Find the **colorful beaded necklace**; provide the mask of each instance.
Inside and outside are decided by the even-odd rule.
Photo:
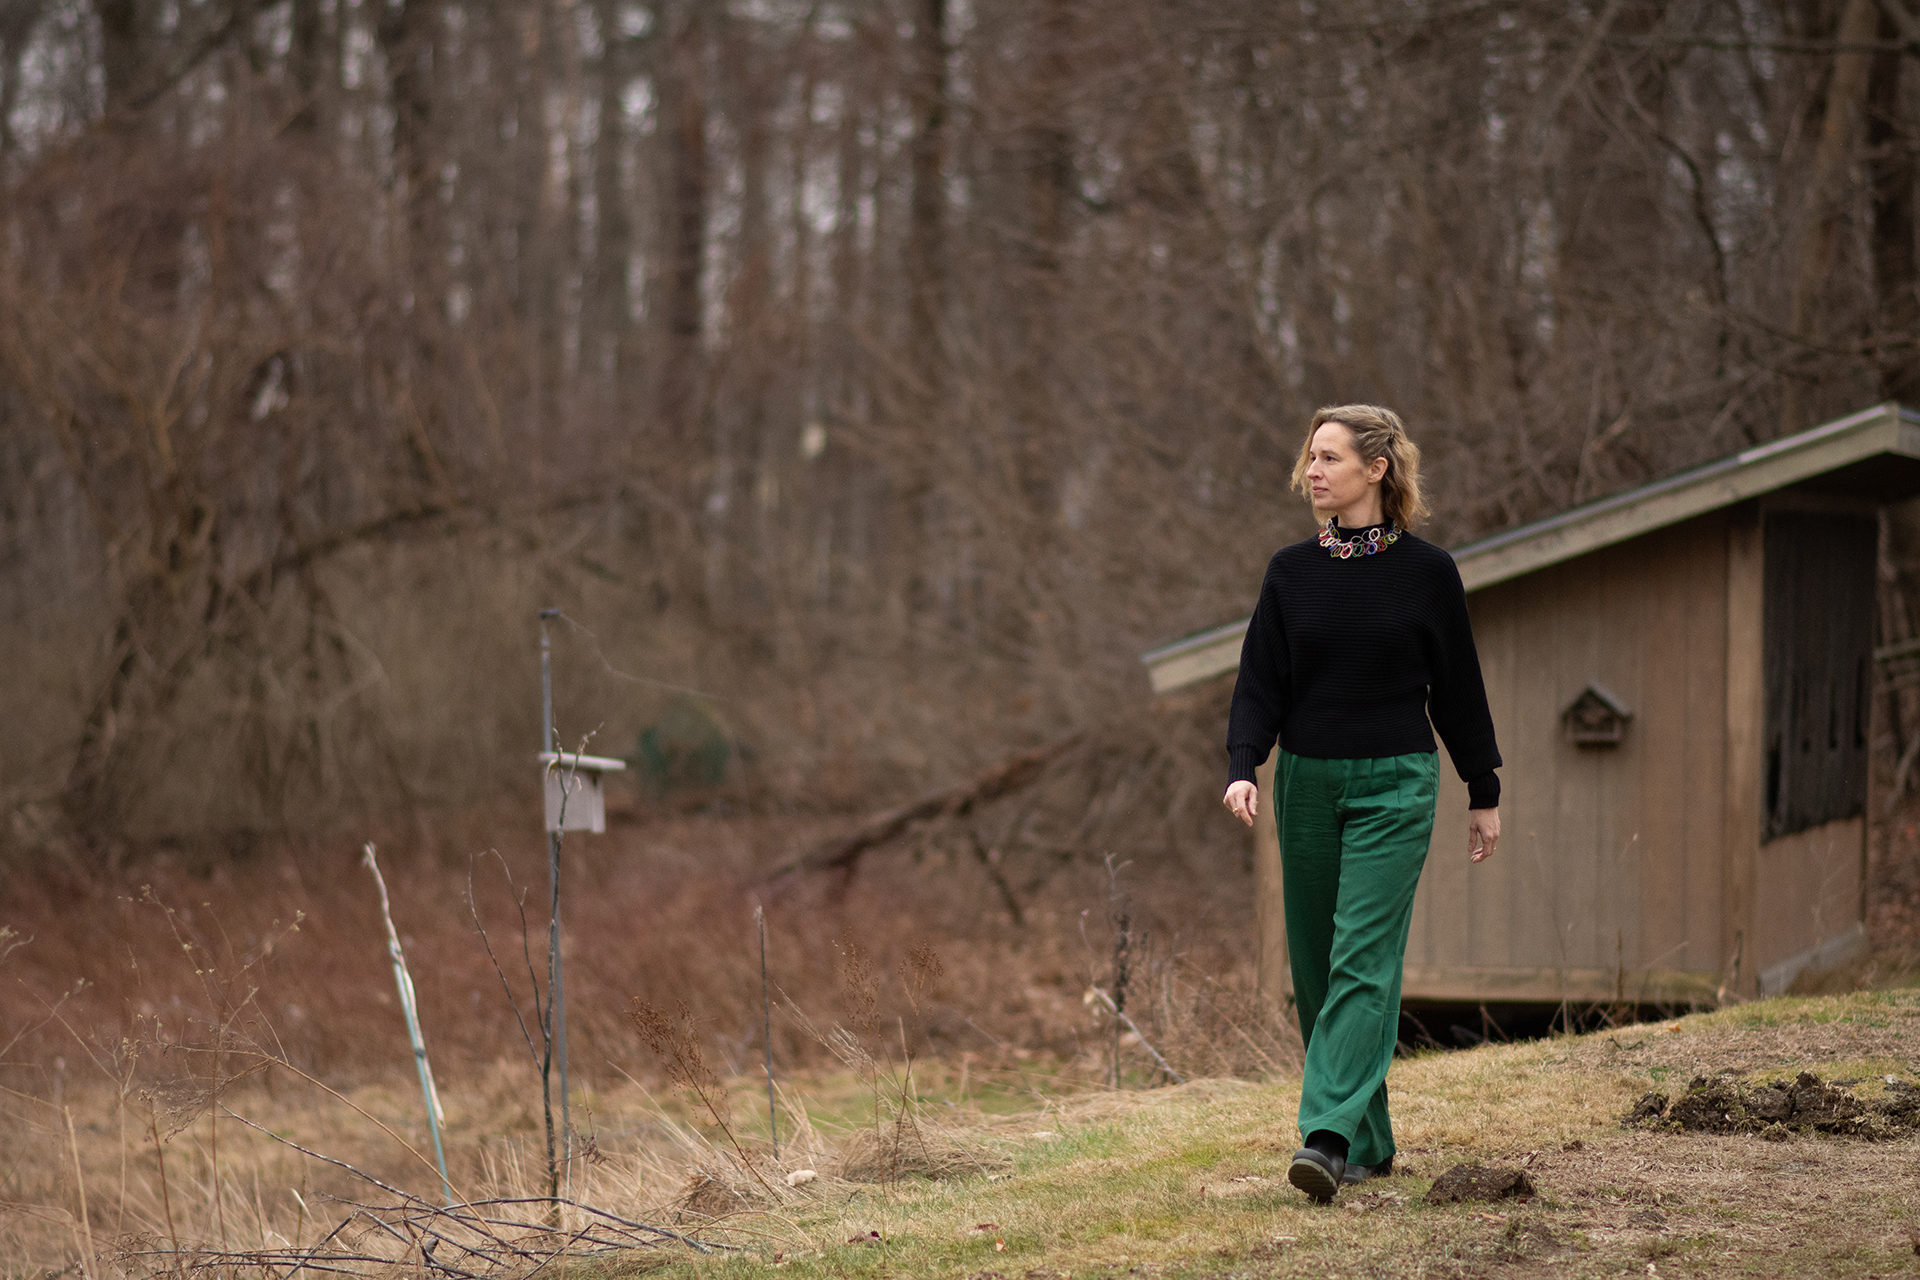
[[[1335,535],[1337,517],[1329,519],[1319,532],[1318,539],[1320,545],[1328,549],[1331,557],[1338,559],[1347,559],[1357,555],[1374,555],[1399,541],[1402,532],[1390,523],[1383,526],[1376,526],[1343,540]]]

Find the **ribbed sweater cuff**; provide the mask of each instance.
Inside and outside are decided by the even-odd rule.
[[[1256,781],[1256,769],[1265,759],[1265,753],[1252,746],[1229,746],[1230,784],[1239,781]]]
[[[1469,809],[1483,809],[1494,808],[1498,806],[1501,789],[1500,779],[1495,771],[1489,771],[1481,776],[1468,781]]]

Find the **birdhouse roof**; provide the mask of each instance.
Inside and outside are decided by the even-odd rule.
[[[1631,720],[1633,713],[1620,699],[1604,686],[1596,681],[1588,684],[1561,712],[1563,717],[1573,712],[1584,702],[1591,700],[1599,702],[1609,711],[1622,720]]]
[[[541,752],[537,757],[543,766],[556,765],[562,770],[575,770],[591,772],[603,772],[624,771],[627,766],[625,760],[572,753]]]

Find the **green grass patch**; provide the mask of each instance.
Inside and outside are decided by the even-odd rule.
[[[845,1183],[756,1219],[728,1221],[748,1253],[720,1259],[673,1258],[659,1274],[675,1277],[931,1277],[1310,1276],[1337,1273],[1389,1276],[1470,1275],[1537,1266],[1570,1276],[1641,1274],[1652,1261],[1661,1275],[1807,1275],[1793,1268],[1816,1263],[1825,1275],[1863,1275],[1890,1266],[1917,1205],[1908,1179],[1912,1147],[1796,1138],[1792,1144],[1627,1131],[1618,1120],[1648,1083],[1686,1077],[1671,1062],[1633,1068],[1620,1055],[1669,1050],[1710,1066],[1718,1052],[1748,1052],[1754,1029],[1782,1032],[1766,1042],[1790,1054],[1797,1034],[1828,1036],[1838,1026],[1901,1036],[1920,1029],[1920,998],[1902,991],[1784,999],[1649,1026],[1400,1059],[1389,1076],[1403,1175],[1345,1191],[1333,1207],[1311,1205],[1287,1183],[1299,1082],[1283,1078],[1256,1085],[1213,1081],[1145,1092],[1050,1099],[1024,1117],[976,1113],[972,1125],[942,1132],[1006,1152],[1008,1173],[848,1189]],[[1462,1161],[1526,1166],[1540,1189],[1531,1204],[1427,1206],[1421,1197],[1440,1172]],[[1813,1063],[1824,1080],[1855,1078],[1864,1093],[1888,1075],[1915,1078],[1912,1060],[1870,1052]],[[1799,1065],[1777,1062],[1744,1078],[1792,1078]],[[1825,1162],[1844,1158],[1850,1174],[1843,1185],[1820,1173]]]

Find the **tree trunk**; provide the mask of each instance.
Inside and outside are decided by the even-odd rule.
[[[309,133],[317,133],[320,123],[320,112],[317,100],[324,72],[321,42],[323,29],[322,0],[291,0],[289,45],[286,57],[288,71],[297,105],[289,126],[293,130]]]
[[[1913,142],[1906,128],[1901,80],[1905,54],[1895,48],[1874,55],[1869,83],[1866,125],[1873,209],[1872,250],[1881,395],[1903,403],[1920,403],[1920,352],[1915,352],[1916,321],[1920,321],[1920,292],[1916,292],[1915,213],[1915,173]],[[1897,42],[1902,34],[1889,13],[1882,11],[1879,34],[1882,41]]]
[[[1019,275],[1021,340],[1011,359],[1011,391],[1014,402],[1014,467],[1032,524],[1031,536],[1042,541],[1058,505],[1059,473],[1066,460],[1058,392],[1059,323],[1066,286],[1062,278],[1067,230],[1066,204],[1073,177],[1072,138],[1065,109],[1072,71],[1067,47],[1073,33],[1072,0],[1046,0],[1033,15],[1033,49],[1023,110],[1015,141],[1022,204],[1015,258],[1027,268]]]
[[[139,0],[98,0],[96,7],[101,29],[101,68],[103,77],[105,114],[110,121],[121,118],[131,110],[131,104],[138,92],[145,50]]]
[[[437,0],[405,0],[397,6],[382,4],[375,30],[389,72],[389,95],[393,118],[393,163],[404,194],[411,265],[416,268],[426,265],[439,242],[435,231],[438,166],[429,132],[432,124],[434,60],[436,52]],[[431,288],[430,282],[422,280],[423,288]]]
[[[660,379],[660,425],[665,439],[683,447],[699,438],[694,422],[703,361],[703,281],[709,177],[706,138],[706,17],[701,0],[684,0],[666,11],[666,64],[661,91],[668,173],[665,206],[662,319],[666,337],[665,360]]]
[[[909,296],[909,318],[914,370],[930,403],[938,401],[942,364],[939,330],[945,306],[945,179],[948,45],[945,30],[946,0],[915,0],[909,98],[915,122],[910,154],[910,207],[906,249]]]
[[[8,168],[15,146],[11,117],[18,100],[21,71],[28,39],[39,19],[45,0],[12,0],[0,13],[0,185],[8,180]]]
[[[1829,284],[1841,230],[1853,199],[1847,172],[1866,109],[1873,54],[1861,48],[1877,38],[1881,16],[1877,0],[1847,0],[1835,38],[1841,47],[1835,54],[1819,140],[1808,187],[1807,220],[1796,270],[1789,331],[1805,342],[1819,343],[1823,330],[1822,304]],[[1781,433],[1803,429],[1815,407],[1818,380],[1789,375],[1782,396]]]
[[[600,71],[598,127],[594,158],[594,189],[599,224],[594,247],[593,281],[586,303],[598,329],[590,335],[603,366],[596,374],[608,409],[624,419],[630,410],[625,392],[632,366],[633,295],[629,287],[629,260],[635,246],[635,229],[629,193],[623,189],[622,170],[626,146],[625,93],[635,75],[634,48],[637,39],[621,32],[621,5],[614,0],[596,0],[596,11],[605,42]]]

